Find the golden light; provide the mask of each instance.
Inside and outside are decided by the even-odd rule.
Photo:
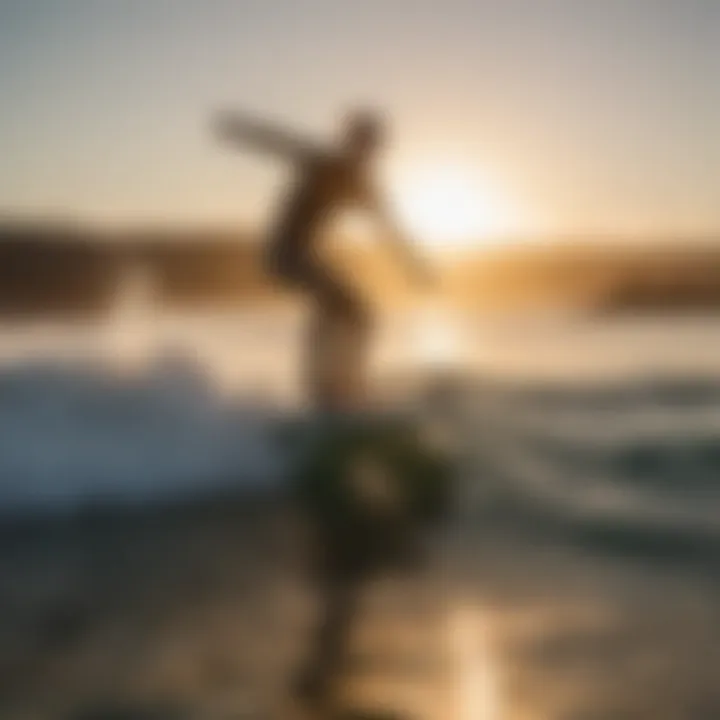
[[[491,185],[477,173],[461,166],[438,165],[406,171],[393,182],[395,201],[398,212],[407,229],[422,243],[431,248],[450,247],[466,247],[488,243],[494,238],[510,232],[518,225],[518,217],[498,191],[492,189]]]
[[[413,326],[413,336],[412,349],[413,359],[422,365],[442,366],[455,363],[461,357],[462,347],[462,336],[460,330],[452,320],[451,316],[440,307],[431,302],[422,306],[415,312]]]
[[[461,607],[451,613],[448,619],[448,631],[449,649],[452,660],[455,690],[454,695],[455,705],[453,717],[459,720],[498,720],[503,714],[500,681],[497,662],[494,653],[493,642],[489,618],[483,613],[470,607]]]

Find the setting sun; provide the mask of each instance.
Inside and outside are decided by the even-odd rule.
[[[465,168],[447,165],[408,172],[394,184],[397,208],[406,225],[419,241],[431,247],[454,247],[485,243],[494,237],[510,231],[517,223],[517,216],[510,209],[506,201],[476,174]]]

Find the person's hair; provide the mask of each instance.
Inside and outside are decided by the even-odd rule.
[[[378,113],[367,110],[354,110],[346,115],[345,120],[345,137],[353,144],[374,147],[381,143],[385,134],[385,123],[382,118]]]

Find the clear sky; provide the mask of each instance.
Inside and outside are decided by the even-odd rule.
[[[207,129],[211,110],[228,104],[264,113],[320,135],[331,131],[338,112],[349,102],[384,107],[392,119],[394,144],[386,162],[397,173],[452,162],[480,172],[490,190],[507,198],[526,227],[564,231],[711,232],[720,229],[720,1],[705,0],[0,0],[0,209],[13,212],[66,212],[80,217],[119,220],[258,220],[264,218],[282,175],[281,169],[250,157],[233,157],[214,146]]]

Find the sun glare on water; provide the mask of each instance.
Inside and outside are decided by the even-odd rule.
[[[418,309],[414,315],[413,324],[413,338],[412,349],[414,361],[423,366],[443,366],[455,364],[461,359],[462,347],[462,337],[460,329],[448,312],[432,303],[428,303]]]
[[[449,248],[468,247],[490,243],[496,238],[513,230],[518,223],[517,213],[513,212],[505,199],[496,192],[476,173],[458,166],[446,165],[406,171],[394,184],[397,209],[405,225],[418,241],[430,248]]]
[[[453,717],[459,720],[499,720],[503,715],[499,672],[493,649],[492,636],[488,619],[480,612],[468,607],[455,609],[448,618],[448,636],[454,682],[454,710]]]

